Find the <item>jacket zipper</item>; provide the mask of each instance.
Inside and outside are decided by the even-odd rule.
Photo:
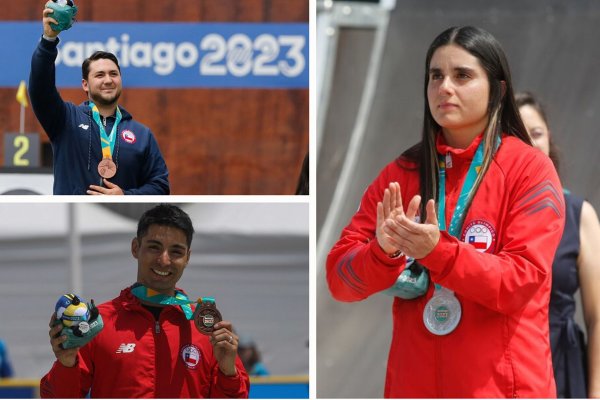
[[[161,397],[165,397],[159,395],[158,368],[157,368],[159,360],[158,358],[157,345],[158,338],[155,336],[154,339],[155,354],[154,377],[154,397],[158,398]],[[161,329],[159,321],[162,316],[162,312],[158,319],[155,319],[155,335],[157,335],[161,333]]]
[[[104,127],[106,127],[107,121],[106,117],[102,116],[102,120]]]
[[[442,367],[441,352],[441,348],[440,337],[435,336],[434,339],[434,348],[435,372],[435,377],[436,397],[440,398],[444,397],[443,395],[442,382]]]

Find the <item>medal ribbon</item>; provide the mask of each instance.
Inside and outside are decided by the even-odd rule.
[[[458,199],[456,207],[452,216],[448,233],[454,237],[458,237],[463,220],[466,204],[471,194],[476,179],[483,160],[483,139],[479,145],[472,161],[470,165]],[[439,218],[438,221],[439,229],[442,231],[446,230],[445,200],[446,178],[446,161],[440,155],[439,160],[439,178],[438,213]],[[442,289],[441,285],[435,283],[435,290],[437,291]]]
[[[102,124],[99,111],[96,105],[90,101],[89,106],[92,111],[93,118],[99,127],[101,139],[102,153],[103,158],[107,158],[112,159],[112,155],[113,153],[117,135],[116,136],[117,127],[123,117],[118,106],[116,109],[116,119],[109,136],[107,135],[103,124]]]
[[[139,299],[153,304],[168,305],[179,305],[188,320],[192,320],[193,312],[190,305],[197,302],[195,301],[191,301],[185,293],[175,290],[175,296],[170,296],[159,293],[139,283],[135,283],[131,288],[132,294]],[[209,297],[206,297],[198,299],[197,303],[207,302],[215,304],[214,298]]]
[[[483,139],[477,149],[469,168],[458,199],[456,207],[452,216],[448,232],[451,236],[458,237],[462,228],[463,218],[466,211],[465,207],[469,199],[473,195],[472,191],[481,166],[483,162]],[[442,231],[446,230],[445,201],[446,175],[445,171],[446,163],[444,159],[440,155],[439,162],[439,180],[438,221],[439,229]],[[435,290],[442,289],[441,285],[435,283]],[[498,147],[501,141],[499,137],[495,146]]]
[[[481,165],[483,160],[483,140],[479,145],[469,168],[458,199],[456,207],[452,216],[448,233],[454,237],[458,237],[462,223],[466,204],[470,196]],[[439,165],[439,197],[438,202],[439,230],[446,230],[445,205],[445,188],[446,184],[445,161],[440,158]]]

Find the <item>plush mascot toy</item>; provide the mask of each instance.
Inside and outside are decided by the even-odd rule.
[[[58,24],[51,23],[51,28],[55,31],[60,32],[64,30],[68,30],[72,26],[76,16],[78,8],[74,4],[72,0],[50,0],[44,5],[54,11],[50,16],[56,20]]]
[[[59,298],[55,306],[56,318],[56,324],[62,324],[63,328],[60,335],[67,335],[67,340],[61,344],[64,349],[83,346],[101,331],[103,327],[103,322],[98,310],[93,302],[86,304],[84,300],[73,294],[65,294]]]

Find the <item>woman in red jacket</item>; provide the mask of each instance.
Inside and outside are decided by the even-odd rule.
[[[360,207],[328,255],[327,280],[333,296],[340,301],[357,301],[391,287],[395,296],[393,308],[393,330],[385,387],[385,397],[556,397],[548,335],[548,305],[550,289],[551,262],[562,232],[565,208],[557,175],[549,159],[533,148],[515,104],[509,67],[501,46],[491,34],[476,27],[455,27],[442,32],[432,43],[426,56],[425,105],[422,141],[385,167],[365,192]]]

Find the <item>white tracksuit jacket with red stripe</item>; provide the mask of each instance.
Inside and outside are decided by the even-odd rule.
[[[423,309],[433,294],[433,283],[425,295],[413,300],[393,299],[393,335],[389,355],[385,388],[385,397],[556,397],[549,341],[548,308],[551,284],[551,265],[564,226],[564,204],[560,182],[551,161],[540,151],[511,136],[505,136],[465,218],[459,239],[442,232],[439,242],[430,254],[418,261],[430,270],[431,280],[454,291],[463,308],[459,326],[447,336],[437,336],[429,332],[423,324]],[[383,252],[375,237],[376,207],[389,183],[396,181],[400,184],[405,211],[412,197],[419,193],[418,167],[408,161],[399,159],[386,166],[365,192],[359,209],[330,252],[327,261],[327,278],[330,290],[337,300],[348,302],[361,300],[391,286],[405,266],[405,257],[393,259]],[[449,148],[439,134],[437,145],[439,154],[450,154],[453,166],[446,169],[446,226],[449,226],[463,182],[481,136],[466,149]]]
[[[91,398],[248,398],[249,379],[240,359],[236,358],[237,377],[228,377],[220,372],[207,336],[198,332],[192,321],[187,320],[180,307],[168,306],[161,312],[159,321],[147,310],[142,307],[138,299],[127,288],[122,291],[120,296],[98,307],[104,323],[104,328],[95,338],[79,350],[78,364],[70,369],[56,361],[47,375],[41,379],[40,392],[42,398],[82,398],[91,390]]]

